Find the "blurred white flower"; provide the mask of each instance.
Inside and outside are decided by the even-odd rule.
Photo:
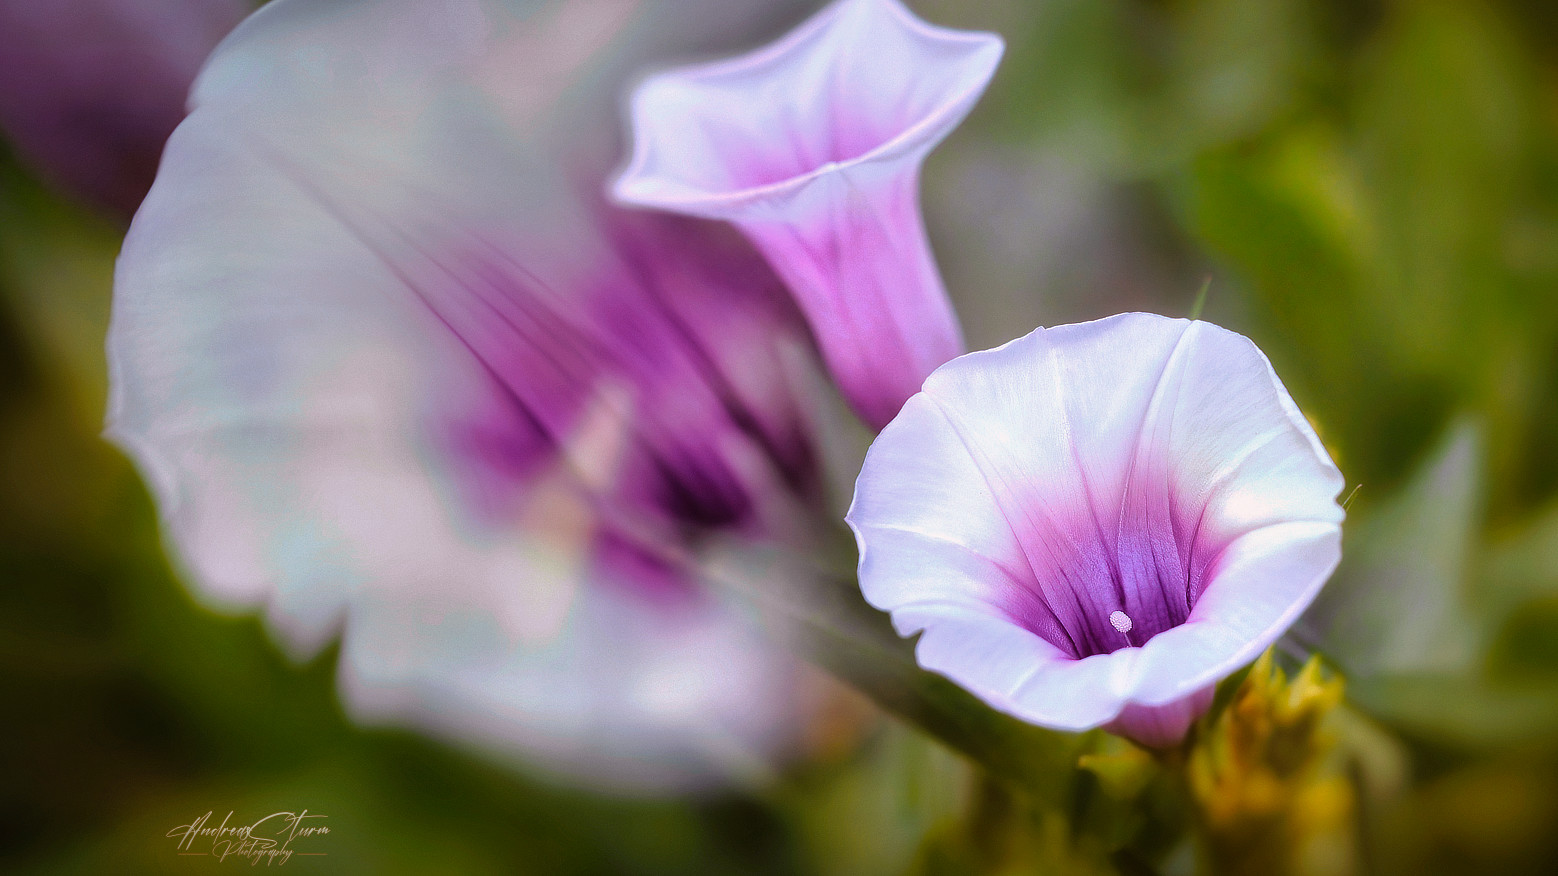
[[[794,4],[747,2],[387,0],[365,4],[276,0],[242,24],[197,80],[190,116],[169,141],[161,174],[130,229],[119,265],[109,346],[113,374],[109,434],[138,460],[157,496],[173,552],[199,587],[223,607],[263,606],[276,633],[300,655],[314,652],[339,631],[344,698],[358,718],[398,721],[512,752],[571,778],[621,788],[693,787],[768,763],[793,744],[808,716],[800,669],[687,570],[707,544],[808,547],[824,503],[811,392],[819,368],[803,321],[773,273],[741,235],[714,222],[620,210],[604,201],[604,179],[622,155],[617,101],[626,78],[647,63],[738,47],[794,17]]]

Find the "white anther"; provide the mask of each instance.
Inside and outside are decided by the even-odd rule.
[[[1130,617],[1124,611],[1116,610],[1110,614],[1108,620],[1112,627],[1122,634],[1128,633],[1133,628],[1133,623]]]

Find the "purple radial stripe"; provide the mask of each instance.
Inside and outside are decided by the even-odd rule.
[[[714,223],[677,217],[612,215],[607,207],[599,219],[618,259],[609,255],[586,276],[562,278],[566,294],[527,269],[500,235],[450,229],[418,239],[381,228],[373,234],[418,302],[480,362],[498,389],[488,409],[455,415],[446,431],[469,490],[482,509],[504,514],[520,500],[532,479],[561,457],[591,481],[597,499],[675,544],[691,544],[711,530],[761,536],[757,506],[773,481],[803,500],[816,499],[820,485],[810,434],[790,387],[773,379],[777,343],[801,343],[804,329],[771,271],[739,235]],[[648,591],[663,591],[669,570],[651,559],[610,564],[619,571],[656,570],[642,578]],[[629,557],[632,536],[603,521],[600,548]],[[757,456],[774,474],[754,483],[734,456]]]
[[[752,445],[775,466],[778,477],[799,495],[817,495],[817,458],[810,427],[801,410],[796,388],[788,383],[782,349],[806,347],[804,324],[773,272],[745,239],[721,223],[675,216],[632,213],[601,205],[601,219],[620,263],[603,294],[597,295],[592,323],[602,327],[619,365],[644,401],[644,417],[655,422],[676,441],[714,446],[733,438]]]
[[[1162,465],[1153,465],[1127,482],[1125,501],[1111,540],[1088,511],[1044,512],[1025,518],[1026,531],[1019,536],[1033,564],[1033,578],[1016,582],[1006,590],[1002,607],[1014,622],[1042,637],[1074,659],[1145,644],[1153,636],[1184,623],[1195,603],[1190,583],[1206,578],[1209,564],[1221,548],[1217,545],[1189,541],[1196,521],[1175,510],[1177,502],[1161,474]]]
[[[586,491],[632,521],[600,521],[599,548],[627,558],[634,538],[641,561],[606,563],[632,583],[641,570],[646,592],[664,592],[670,570],[654,558],[646,537],[686,546],[713,529],[759,537],[757,505],[770,481],[786,485],[801,499],[816,499],[820,485],[808,431],[789,387],[769,379],[753,384],[753,372],[773,371],[773,346],[804,333],[773,272],[740,236],[716,223],[668,216],[629,216],[602,204],[595,215],[596,233],[613,244],[594,265],[544,278],[528,266],[548,259],[513,234],[440,219],[435,204],[426,204],[424,223],[413,230],[387,221],[366,207],[328,198],[295,166],[293,180],[310,191],[387,264],[437,326],[453,335],[489,376],[495,388],[485,409],[442,414],[441,436],[472,507],[496,521],[519,506],[532,482],[560,461],[572,468]],[[750,446],[775,475],[753,484],[732,457],[737,445]]]
[[[700,603],[706,595],[686,578],[683,570],[672,565],[637,539],[616,529],[606,527],[598,534],[593,544],[593,579],[608,587],[626,587],[635,596],[648,599],[662,607]]]

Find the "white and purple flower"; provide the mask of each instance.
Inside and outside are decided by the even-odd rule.
[[[1214,684],[1259,655],[1307,608],[1340,559],[1341,475],[1259,350],[1246,338],[1205,323],[1128,313],[1096,322],[1040,329],[1003,347],[962,357],[938,369],[871,446],[848,518],[860,545],[860,582],[868,602],[890,613],[900,634],[923,631],[916,650],[921,665],[951,678],[1000,710],[1037,724],[1071,731],[1103,726],[1153,747],[1174,745],[1209,704]]]
[[[696,786],[765,764],[794,746],[808,717],[809,675],[720,597],[698,586],[689,567],[706,545],[807,546],[824,500],[813,399],[819,367],[803,321],[776,275],[738,233],[715,222],[623,210],[605,201],[605,179],[622,154],[616,103],[625,79],[647,62],[744,42],[795,15],[796,4],[709,2],[484,3],[473,0],[398,0],[353,4],[277,0],[242,24],[196,81],[190,116],[169,141],[161,174],[130,229],[118,267],[112,329],[110,435],[137,459],[158,499],[172,552],[211,600],[225,607],[263,607],[280,638],[306,655],[340,632],[342,689],[354,715],[396,721],[507,750],[574,779],[628,789]]]
[[[964,351],[961,333],[933,259],[919,209],[919,168],[926,155],[961,122],[982,93],[1002,56],[1003,42],[994,34],[945,29],[922,22],[895,0],[839,0],[783,39],[746,56],[664,72],[637,87],[630,106],[636,143],[630,164],[615,180],[613,193],[620,202],[733,222],[748,235],[786,282],[804,313],[831,373],[858,414],[877,430],[887,423],[933,369]]]

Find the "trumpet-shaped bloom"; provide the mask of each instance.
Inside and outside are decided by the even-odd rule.
[[[75,194],[129,219],[151,184],[164,142],[184,115],[185,97],[200,65],[222,37],[243,18],[249,5],[243,0],[8,0],[0,6],[0,126],[24,159]]]
[[[1075,731],[1103,725],[1151,746],[1173,745],[1209,703],[1214,683],[1255,658],[1300,615],[1340,560],[1340,474],[1260,351],[1248,339],[1206,323],[1127,313],[1091,323],[1042,329],[994,350],[966,355],[938,369],[878,438],[867,456],[848,518],[860,544],[860,583],[868,602],[888,612],[902,635],[924,630],[916,651],[923,667],[942,673],[1003,711],[1041,725]]]
[[[621,202],[734,222],[754,241],[787,284],[804,312],[832,374],[857,412],[876,429],[886,424],[933,369],[963,351],[961,335],[930,251],[918,205],[918,176],[921,161],[969,112],[992,75],[1004,48],[999,36],[934,27],[911,15],[897,0],[840,0],[773,45],[742,57],[668,71],[640,84],[630,105],[636,145],[629,165],[616,180],[613,193]]]
[[[805,718],[797,667],[688,570],[708,544],[802,544],[821,497],[809,388],[817,370],[804,324],[778,279],[741,235],[714,222],[623,211],[604,202],[604,178],[621,153],[615,103],[626,76],[648,60],[730,45],[772,25],[783,4],[716,2],[491,3],[474,0],[388,0],[348,5],[276,0],[238,27],[197,81],[190,116],[169,141],[161,174],[131,228],[118,267],[112,329],[110,434],[138,460],[159,500],[170,545],[192,580],[222,606],[261,606],[286,643],[305,654],[340,632],[342,688],[354,714],[479,740],[591,783],[632,787],[687,786],[761,764],[788,746]]]

